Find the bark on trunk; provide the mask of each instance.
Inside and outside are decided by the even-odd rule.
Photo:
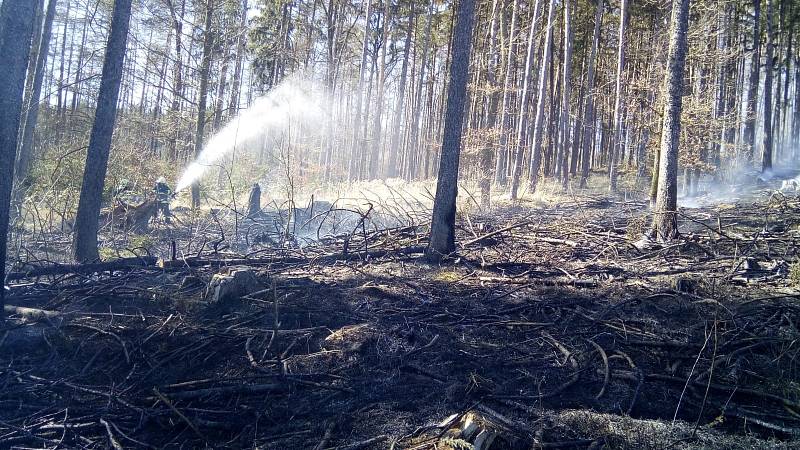
[[[503,90],[503,94],[501,106],[501,112],[502,116],[495,170],[495,183],[501,186],[505,186],[507,179],[507,159],[510,150],[508,144],[509,140],[508,136],[511,119],[511,115],[510,106],[513,76],[514,59],[516,56],[516,40],[515,36],[517,19],[518,15],[517,13],[519,0],[514,0],[512,11],[511,22],[509,32],[509,44]],[[523,100],[520,104],[520,110],[525,106],[523,93]],[[525,80],[527,80],[527,76],[529,69],[526,64],[526,71]],[[531,26],[535,25],[532,20]]]
[[[613,127],[614,127],[612,148],[609,157],[609,167],[610,189],[612,193],[617,191],[618,167],[618,163],[621,159],[624,145],[622,137],[623,130],[622,121],[622,80],[625,67],[625,33],[627,25],[627,6],[628,0],[621,0],[620,11],[620,19],[618,39],[618,48],[617,67],[615,85],[615,97]]]
[[[411,130],[409,155],[411,161],[418,162],[419,152],[419,138],[420,118],[422,115],[422,95],[428,62],[428,55],[430,47],[434,6],[433,0],[429,1],[429,9],[427,14],[426,23],[425,34],[418,78],[415,90],[415,98],[413,104],[412,123]],[[409,164],[409,169],[408,178],[412,179],[416,178],[419,164]]]
[[[460,0],[458,7],[458,18],[453,37],[453,56],[450,68],[450,82],[448,88],[447,105],[441,159],[438,175],[437,187],[433,210],[429,244],[426,250],[426,255],[429,260],[436,261],[455,250],[455,224],[457,185],[464,107],[466,103],[468,74],[470,62],[472,34],[475,0]]]
[[[753,0],[753,46],[752,50],[753,54],[750,68],[748,93],[747,98],[747,115],[745,125],[744,135],[745,143],[748,147],[748,158],[751,162],[754,156],[755,140],[755,132],[758,92],[760,73],[760,7],[761,0]]]
[[[603,10],[604,9],[603,0],[598,0],[595,16],[595,22],[588,65],[587,76],[586,105],[585,103],[584,121],[585,127],[583,141],[583,151],[581,173],[580,188],[586,188],[589,173],[591,158],[590,159],[591,146],[595,136],[595,104],[594,100],[595,94],[595,64],[600,38]]]
[[[488,31],[489,54],[487,63],[486,80],[490,92],[483,124],[488,133],[492,133],[497,124],[499,97],[497,90],[497,73],[500,57],[500,52],[498,46],[497,31],[499,27],[500,5],[500,0],[494,0],[491,9],[491,18]],[[491,194],[493,151],[493,145],[487,143],[480,151],[479,183],[481,208],[488,209],[491,203]],[[498,148],[498,152],[503,151]]]
[[[105,54],[95,116],[88,148],[82,186],[74,229],[73,246],[73,257],[78,262],[92,261],[99,259],[97,234],[99,225],[98,220],[101,207],[102,196],[114,126],[116,118],[116,109],[122,75],[131,10],[131,0],[115,0],[111,28]]]
[[[4,322],[5,289],[4,287],[11,190],[14,171],[14,161],[16,153],[24,90],[25,74],[28,63],[35,12],[35,5],[29,0],[5,0],[0,8],[0,59],[4,65],[0,73],[0,325]]]
[[[541,146],[542,140],[542,136],[546,129],[546,124],[544,110],[546,98],[545,97],[548,77],[547,75],[550,64],[551,51],[553,35],[553,26],[556,4],[556,0],[550,0],[549,5],[546,33],[542,62],[540,66],[540,72],[536,112],[533,129],[533,133],[531,153],[531,161],[529,169],[529,176],[530,182],[529,189],[532,193],[535,192],[539,177],[539,173],[542,157],[542,151]]]
[[[360,159],[356,156],[361,148],[361,132],[364,79],[365,69],[367,62],[367,57],[369,37],[371,5],[372,0],[366,0],[365,23],[365,33],[363,41],[359,69],[358,85],[356,91],[356,106],[354,116],[354,122],[352,138],[351,156],[348,163],[348,179],[351,181],[356,178],[355,173],[360,170],[353,165]]]
[[[213,0],[207,0],[206,6],[204,31],[203,50],[200,71],[200,80],[198,106],[198,111],[195,135],[195,157],[199,156],[202,151],[204,143],[204,133],[206,118],[207,96],[209,78],[211,62],[211,56],[213,41],[213,34],[211,30],[213,10]],[[194,181],[191,187],[192,203],[193,208],[200,207],[200,190],[199,181]]]
[[[370,160],[369,173],[370,178],[375,179],[381,175],[380,173],[382,152],[382,128],[383,106],[385,95],[386,73],[386,50],[389,43],[389,33],[392,9],[389,0],[384,0],[385,4],[383,15],[382,40],[380,54],[379,70],[377,84],[378,91],[376,101],[376,109],[373,123],[372,144],[372,156]]]
[[[671,20],[670,42],[668,54],[668,63],[665,81],[666,102],[664,106],[663,123],[661,138],[658,185],[654,213],[652,233],[659,241],[669,240],[677,236],[677,190],[678,154],[681,126],[681,117],[685,62],[687,50],[687,37],[689,6],[689,0],[672,0],[673,8]]]
[[[408,23],[405,40],[404,54],[400,78],[398,86],[397,103],[394,116],[393,125],[393,129],[390,142],[389,151],[388,177],[392,178],[397,177],[400,172],[398,167],[399,161],[399,146],[401,126],[403,112],[405,105],[405,93],[407,81],[408,67],[413,31],[415,20],[415,5],[413,0],[411,6],[411,12]]]
[[[562,187],[566,190],[568,186],[569,177],[568,162],[568,153],[570,148],[569,125],[570,94],[571,88],[573,35],[571,25],[571,21],[570,0],[564,0],[563,6],[564,12],[564,61],[563,76],[562,101],[560,123],[561,145],[561,167]]]
[[[231,91],[231,96],[229,106],[229,116],[237,115],[240,103],[239,101],[242,79],[242,62],[244,57],[245,51],[247,24],[248,0],[242,0],[240,21],[237,39],[236,60],[232,82]]]
[[[531,81],[534,54],[535,50],[535,33],[541,2],[540,0],[536,0],[534,5],[527,44],[527,51],[524,75],[523,76],[523,85],[518,107],[520,114],[517,124],[516,135],[516,141],[512,171],[512,175],[510,195],[512,200],[517,200],[523,165],[525,143],[527,136],[526,131],[527,131],[530,97],[529,85]]]
[[[170,107],[170,113],[172,117],[172,124],[173,128],[170,133],[170,137],[168,143],[170,158],[177,158],[177,141],[180,131],[181,126],[179,116],[183,91],[182,39],[183,35],[183,17],[185,5],[185,0],[181,1],[180,11],[177,11],[171,0],[167,0],[172,18],[175,35],[175,63],[173,71],[172,101]]]
[[[15,175],[15,185],[17,190],[15,194],[15,203],[19,202],[24,196],[24,181],[28,175],[30,163],[33,155],[34,131],[38,121],[39,103],[49,47],[53,22],[55,16],[57,0],[49,0],[38,49],[36,53],[37,57],[33,71],[33,79],[30,96],[26,105],[26,111],[21,136],[21,142],[17,153]]]
[[[763,118],[764,126],[762,141],[762,172],[769,172],[772,168],[773,138],[772,110],[773,78],[774,61],[773,12],[773,0],[767,0],[767,15],[766,19],[767,35],[764,90]]]

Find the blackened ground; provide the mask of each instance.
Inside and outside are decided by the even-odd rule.
[[[347,255],[336,241],[288,253],[276,250],[250,263],[268,289],[220,306],[202,302],[203,288],[226,255],[205,255],[210,263],[179,267],[32,280],[13,286],[8,303],[59,312],[61,316],[38,321],[11,316],[0,351],[0,446],[83,448],[130,447],[179,448],[454,448],[465,445],[457,429],[467,415],[480,417],[499,434],[491,448],[779,448],[796,447],[800,428],[799,301],[800,202],[796,197],[763,195],[760,200],[681,210],[681,240],[643,249],[632,246],[646,226],[648,210],[642,202],[577,199],[555,209],[503,208],[488,216],[460,220],[458,255],[439,265],[427,264],[416,249],[424,245],[425,227],[408,227],[349,239]]]

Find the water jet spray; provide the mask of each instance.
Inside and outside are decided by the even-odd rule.
[[[303,122],[310,123],[318,122],[323,117],[324,105],[320,91],[314,84],[294,75],[283,81],[265,95],[255,100],[251,106],[240,113],[215,134],[211,138],[197,157],[184,171],[177,183],[175,192],[184,190],[202,177],[209,167],[217,165],[220,159],[230,152],[262,137],[271,137],[275,140],[282,134],[287,132],[292,125]]]

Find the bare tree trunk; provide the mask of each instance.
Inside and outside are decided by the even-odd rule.
[[[29,0],[4,0],[0,10],[0,61],[3,61],[3,68],[0,72],[0,325],[4,322],[5,289],[4,285],[7,250],[7,243],[12,182],[14,175],[14,161],[16,153],[23,100],[25,76],[31,45],[35,12],[35,4]]]
[[[620,11],[620,18],[618,40],[618,50],[617,67],[615,85],[615,97],[613,127],[613,142],[611,151],[609,157],[609,166],[610,192],[617,192],[618,167],[617,169],[618,161],[622,156],[622,148],[623,144],[622,135],[623,128],[622,123],[622,83],[623,73],[625,69],[625,33],[627,25],[627,8],[628,0],[621,0]]]
[[[763,108],[764,120],[764,127],[762,139],[762,172],[766,172],[772,169],[773,136],[772,111],[772,106],[774,59],[773,12],[773,0],[767,0],[767,15],[766,19],[767,35],[764,90],[764,104]]]
[[[745,142],[748,147],[748,158],[751,162],[754,156],[755,140],[755,133],[758,93],[760,70],[760,6],[761,0],[753,0],[753,46],[752,50],[753,54],[751,63],[749,79],[749,85],[747,99],[747,114],[744,133]]]
[[[229,107],[229,115],[233,116],[237,114],[239,109],[240,104],[239,100],[242,81],[242,65],[245,52],[247,22],[248,0],[242,0],[241,5],[241,15],[239,28],[237,38],[236,59],[233,78],[232,80],[231,95]]]
[[[66,49],[67,32],[69,21],[70,1],[66,3],[63,32],[61,40],[60,59],[58,84],[57,97],[57,103],[56,108],[59,114],[59,117],[63,119],[62,107],[66,97],[64,93],[65,80],[64,73],[65,69]]]
[[[542,140],[542,136],[546,128],[545,121],[544,106],[546,99],[547,76],[552,49],[553,29],[553,21],[555,13],[556,4],[556,0],[550,0],[549,7],[545,41],[544,46],[544,53],[540,67],[540,72],[536,113],[533,129],[533,133],[531,155],[531,161],[529,171],[530,184],[529,189],[531,192],[535,192],[539,177],[539,173],[542,157],[542,151],[541,146]]]
[[[457,188],[463,119],[467,93],[467,86],[471,52],[471,47],[475,0],[461,0],[458,5],[458,19],[454,30],[453,45],[453,56],[450,68],[450,82],[448,87],[447,106],[440,167],[439,168],[436,195],[433,208],[431,229],[429,243],[425,256],[430,260],[436,261],[455,250],[455,223]]]
[[[326,6],[323,2],[325,9],[325,30],[327,58],[326,73],[326,84],[327,94],[329,98],[329,111],[333,115],[335,96],[339,49],[338,41],[340,32],[341,13],[339,4],[334,0],[329,0]],[[326,124],[324,148],[322,153],[321,163],[324,168],[324,181],[330,181],[332,176],[333,155],[334,137],[333,120],[327,120]]]
[[[15,184],[17,188],[14,201],[16,204],[23,199],[25,189],[24,182],[28,174],[33,154],[34,130],[38,122],[39,103],[40,99],[49,46],[56,7],[57,0],[50,0],[45,15],[44,24],[39,41],[39,47],[36,53],[37,58],[32,72],[33,76],[31,91],[26,107],[24,123],[22,127],[21,142],[17,153],[15,175]]]
[[[397,104],[395,111],[393,123],[393,129],[389,149],[389,154],[388,175],[390,178],[397,177],[400,172],[398,167],[399,161],[399,146],[402,116],[405,105],[405,93],[407,81],[408,65],[415,18],[415,4],[413,0],[410,7],[411,11],[406,32],[404,54],[400,78],[398,85]]]
[[[531,81],[534,54],[535,50],[535,33],[541,2],[540,0],[536,0],[532,14],[527,43],[527,50],[525,68],[523,78],[522,90],[520,95],[518,108],[520,116],[517,123],[516,136],[515,135],[516,142],[514,156],[512,163],[512,179],[511,183],[510,196],[512,200],[517,200],[523,165],[525,142],[527,137],[526,133],[528,124],[528,120],[530,97],[529,85]],[[504,165],[503,170],[506,170]]]
[[[603,0],[598,0],[595,15],[595,22],[589,59],[587,73],[587,81],[586,98],[584,116],[584,121],[585,127],[583,141],[583,151],[581,173],[580,188],[586,188],[591,160],[590,156],[591,146],[595,136],[596,130],[594,126],[596,122],[595,117],[595,64],[600,38],[603,10],[604,9]]]
[[[227,76],[229,63],[229,59],[227,56],[227,48],[223,49],[224,52],[220,76],[215,97],[215,108],[212,129],[214,130],[218,130],[222,122],[225,94],[225,90],[227,86]]]
[[[793,107],[792,134],[792,139],[793,157],[797,157],[800,152],[800,63],[795,59],[794,78],[795,84],[794,88],[795,94],[795,99]]]
[[[177,158],[177,139],[180,133],[181,126],[179,116],[181,105],[181,99],[183,95],[183,71],[182,56],[183,18],[185,6],[185,0],[181,0],[180,10],[178,11],[173,4],[173,0],[166,0],[169,7],[175,33],[175,62],[173,72],[172,101],[170,107],[170,113],[172,117],[172,125],[173,129],[170,132],[170,136],[168,143],[170,158],[174,159]]]
[[[98,244],[98,223],[113,131],[116,118],[116,108],[122,75],[131,10],[131,0],[115,0],[110,32],[106,48],[94,122],[92,129],[83,177],[83,181],[74,229],[73,246],[73,258],[79,262],[91,261],[99,259]]]
[[[508,157],[510,149],[508,145],[511,120],[511,115],[510,106],[514,67],[514,60],[516,56],[516,26],[518,15],[518,6],[519,0],[514,0],[508,39],[509,39],[509,48],[507,56],[506,68],[503,89],[503,94],[501,106],[501,112],[502,116],[495,170],[495,183],[502,187],[506,185]],[[533,28],[535,19],[534,17],[531,24]],[[526,65],[526,74],[530,71]],[[522,107],[524,107],[524,98]]]
[[[372,142],[372,156],[370,160],[369,175],[372,179],[378,178],[381,167],[382,147],[382,120],[385,96],[386,72],[386,51],[390,39],[389,35],[392,13],[391,3],[390,0],[383,0],[385,4],[384,8],[383,17],[382,37],[377,85],[376,111],[373,123]]]
[[[564,14],[564,41],[562,102],[560,122],[561,146],[561,165],[562,187],[566,190],[568,186],[569,177],[568,162],[568,153],[570,148],[569,125],[570,92],[572,88],[571,84],[572,68],[573,38],[573,34],[571,26],[571,7],[570,0],[564,0],[563,4]]]
[[[36,2],[35,14],[34,18],[33,29],[34,30],[28,58],[28,66],[23,101],[23,113],[30,103],[30,99],[33,93],[33,89],[35,73],[35,66],[37,64],[42,35],[41,31],[44,18],[44,0],[31,0]],[[21,127],[25,127],[25,114],[23,114]]]
[[[411,161],[417,161],[419,149],[419,138],[420,118],[422,114],[422,95],[427,68],[427,60],[430,47],[434,2],[430,0],[426,21],[425,35],[424,39],[422,56],[421,57],[417,83],[415,90],[415,97],[413,105],[412,121],[409,153],[411,156]],[[409,179],[415,178],[418,170],[418,164],[409,165],[409,171],[408,175]]]
[[[497,34],[499,26],[501,10],[500,0],[493,0],[491,10],[491,16],[487,34],[489,49],[487,61],[486,80],[487,86],[490,92],[486,107],[483,126],[490,134],[497,125],[499,97],[497,90],[497,74],[500,58]],[[481,208],[488,209],[491,204],[491,195],[493,148],[492,144],[486,144],[481,148],[479,158],[479,183]]]
[[[677,190],[678,154],[681,126],[682,99],[684,87],[684,73],[687,48],[687,38],[689,7],[689,0],[673,0],[667,72],[665,80],[666,101],[664,107],[660,154],[658,187],[653,219],[652,234],[661,241],[673,239],[677,234]]]
[[[199,156],[203,149],[205,124],[206,120],[207,96],[211,62],[211,55],[213,43],[213,34],[211,29],[214,4],[214,0],[207,0],[206,3],[203,48],[200,71],[200,80],[198,104],[198,112],[196,125],[195,144],[195,157]],[[195,180],[192,184],[191,188],[192,202],[192,207],[196,208],[200,206],[200,190],[199,181]]]
[[[88,16],[92,4],[87,2],[86,10],[84,13],[80,47],[78,53],[78,58],[76,66],[75,76],[73,79],[73,95],[71,105],[71,112],[73,115],[80,105],[81,89],[80,90],[81,83],[82,71],[84,63],[87,35],[87,28],[90,21]]]
[[[360,149],[361,135],[362,110],[364,82],[365,67],[367,63],[367,57],[369,37],[371,4],[373,0],[366,0],[365,23],[365,33],[363,41],[359,70],[358,84],[356,90],[356,107],[354,117],[355,122],[353,127],[351,156],[348,163],[348,178],[351,182],[356,177],[356,173],[360,170],[353,165],[361,159],[358,156],[358,149]]]

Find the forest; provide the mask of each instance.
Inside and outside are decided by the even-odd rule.
[[[532,449],[790,449],[800,445],[800,1],[777,0],[0,0],[0,412],[0,448],[193,448],[523,450]]]

